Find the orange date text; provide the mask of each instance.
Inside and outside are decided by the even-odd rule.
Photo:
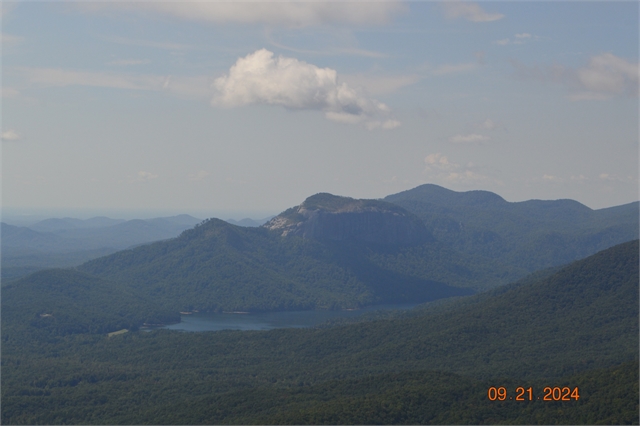
[[[514,392],[508,392],[507,387],[493,387],[493,386],[488,389],[487,394],[489,401],[503,401],[507,400],[520,401],[535,401],[539,400],[544,401],[576,401],[580,398],[578,386],[571,389],[570,387],[552,387],[548,386],[543,388],[542,395],[534,393],[532,386],[527,388],[521,386],[516,388]]]

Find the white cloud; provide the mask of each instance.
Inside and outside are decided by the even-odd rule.
[[[210,173],[204,170],[201,170],[196,173],[189,174],[188,176],[189,180],[194,181],[200,181],[210,175]]]
[[[615,96],[630,96],[637,97],[639,93],[639,75],[640,69],[638,63],[634,63],[609,53],[604,53],[590,58],[587,66],[578,69],[574,69],[558,65],[542,68],[535,66],[527,66],[516,61],[512,60],[512,64],[516,69],[517,74],[523,78],[534,79],[545,82],[551,82],[563,84],[570,90],[569,97],[573,101],[596,100],[602,100],[609,99]]]
[[[469,162],[466,167],[451,161],[447,157],[441,153],[433,153],[424,158],[425,166],[425,171],[429,174],[431,178],[445,183],[454,184],[471,184],[480,182],[487,183],[487,182],[502,183],[487,176],[477,172],[473,164]]]
[[[441,171],[449,171],[457,169],[461,166],[460,165],[449,161],[448,157],[439,153],[434,153],[425,157],[424,161],[426,165],[428,171],[433,169]]]
[[[157,1],[121,2],[96,2],[84,3],[79,6],[86,11],[97,12],[105,10],[120,10],[124,12],[139,11],[143,13],[156,13],[186,20],[205,22],[214,24],[229,23],[258,24],[277,25],[296,28],[328,24],[345,24],[368,25],[384,24],[390,21],[394,16],[407,10],[407,6],[399,1],[355,2],[301,1],[277,1],[259,0],[257,1],[183,1],[161,2]]]
[[[449,138],[449,142],[458,144],[459,143],[479,143],[484,142],[490,140],[490,137],[478,134],[473,134],[463,135],[459,134]]]
[[[17,141],[22,139],[22,135],[16,131],[12,129],[8,129],[10,130],[4,131],[2,132],[1,137],[2,141]]]
[[[514,37],[515,39],[506,38],[504,39],[494,41],[493,44],[501,45],[518,44],[516,45],[524,44],[529,41],[536,40],[536,41],[541,39],[541,37],[533,35],[529,33],[521,33],[519,34],[515,34]]]
[[[215,80],[213,86],[217,93],[211,101],[214,106],[231,108],[252,104],[278,105],[290,109],[312,109],[324,111],[326,117],[331,120],[350,124],[363,123],[369,128],[395,128],[400,123],[390,118],[390,109],[385,104],[365,96],[344,83],[339,83],[336,70],[328,68],[321,68],[296,59],[280,56],[275,59],[273,53],[264,48],[237,60],[229,70],[229,74]]]
[[[577,78],[584,88],[591,92],[598,93],[625,94],[638,95],[639,68],[637,63],[631,63],[624,59],[616,56],[610,53],[605,53],[600,55],[591,57],[588,66],[577,70]]]
[[[442,3],[445,13],[448,18],[459,18],[461,17],[472,22],[489,22],[499,20],[505,17],[505,15],[497,13],[487,13],[476,3],[472,2],[450,1],[446,1]]]
[[[479,128],[487,130],[495,130],[497,127],[496,123],[495,123],[490,119],[486,119],[484,122],[477,126],[479,127]]]
[[[158,175],[145,171],[139,171],[137,175],[137,180],[140,181],[149,181],[158,178]]]
[[[546,182],[562,182],[563,180],[557,176],[553,175],[544,174],[542,179]]]

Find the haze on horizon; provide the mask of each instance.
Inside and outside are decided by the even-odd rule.
[[[221,212],[278,213],[319,191],[359,198],[379,198],[430,182],[457,191],[480,189],[495,192],[509,201],[572,198],[594,209],[638,201],[638,2],[287,2],[86,2],[2,2],[2,213],[26,211],[140,211],[197,213]]]

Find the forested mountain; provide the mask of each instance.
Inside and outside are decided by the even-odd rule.
[[[487,191],[455,192],[436,185],[426,184],[407,191],[387,196],[384,200],[401,206],[420,217],[436,238],[453,249],[464,253],[482,255],[531,272],[538,269],[568,263],[617,244],[637,238],[639,230],[639,202],[600,210],[593,210],[575,201],[571,200],[508,202],[498,195]]]
[[[227,222],[234,225],[246,227],[258,227],[262,225],[272,219],[275,216],[271,216],[266,218],[256,220],[249,218],[245,218],[240,220],[228,219],[225,221]]]
[[[149,298],[120,283],[106,280],[73,270],[51,269],[37,272],[19,280],[10,283],[2,288],[2,322],[19,333],[27,333],[36,330],[41,334],[62,335],[84,333],[106,333],[124,329],[136,330],[145,323],[159,323],[179,320],[178,312],[159,309]]]
[[[474,263],[472,257],[457,255],[436,242],[413,246],[388,246],[358,242],[320,241],[293,236],[286,237],[265,228],[241,228],[213,218],[171,240],[155,243],[116,253],[81,265],[79,270],[113,280],[128,282],[143,291],[159,303],[177,310],[255,310],[330,309],[351,308],[378,303],[399,302],[418,302],[456,295],[472,294],[474,287],[507,281],[505,271],[492,265]]]
[[[313,423],[638,423],[638,240],[616,246],[571,264],[541,279],[525,280],[403,318],[316,329],[283,329],[261,332],[182,333],[165,331],[133,332],[111,337],[89,333],[62,336],[53,329],[43,331],[7,317],[19,314],[5,308],[5,296],[2,301],[2,423],[108,423],[112,424]],[[543,396],[544,386],[579,388],[579,398],[562,401],[488,401],[487,388],[504,386],[514,396],[516,386],[532,387],[535,396]],[[45,281],[36,289],[47,292]],[[82,274],[87,285],[92,279]]]
[[[352,198],[336,196],[326,193],[320,193],[308,198],[299,206],[291,208],[277,216],[263,226],[284,236],[295,236],[323,241],[365,242],[370,243],[394,245],[415,245],[433,240],[420,219],[404,209],[393,204],[378,200],[357,200]]]
[[[572,200],[509,203],[495,194],[484,191],[458,193],[433,185],[423,186],[379,200],[360,200],[323,193],[309,197],[301,205],[288,209],[259,228],[239,228],[219,220],[210,220],[174,239],[117,253],[82,265],[80,270],[110,279],[130,282],[158,303],[176,310],[270,310],[351,308],[378,303],[411,301],[422,302],[438,298],[470,293],[460,289],[485,290],[512,281],[538,269],[566,263],[615,244],[635,238],[638,231],[637,203],[596,212]]]

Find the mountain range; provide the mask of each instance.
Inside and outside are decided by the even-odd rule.
[[[480,424],[515,423],[638,424],[639,288],[638,203],[594,211],[572,200],[509,202],[484,190],[459,193],[429,184],[379,200],[362,200],[317,193],[258,227],[241,227],[216,219],[205,220],[173,237],[127,248],[66,269],[45,269],[2,283],[2,397],[1,423],[9,424]],[[407,312],[374,315],[314,328],[186,333],[167,330],[141,331],[142,326],[180,321],[180,311],[263,311],[305,309],[349,309],[389,302],[427,302]],[[111,222],[101,217],[88,225],[71,220],[41,222],[40,230],[5,227],[8,246],[21,239],[53,250],[87,231],[108,240],[105,229],[157,229],[165,222]],[[518,387],[531,388],[532,401],[490,400],[488,389],[503,387],[513,399]],[[571,390],[569,401],[543,400],[545,387]],[[145,234],[123,231],[130,238]]]
[[[413,189],[385,197],[384,200],[401,206],[420,217],[436,239],[463,253],[478,254],[491,259],[498,259],[507,264],[531,272],[539,269],[571,262],[617,244],[637,238],[639,230],[639,203],[635,202],[615,207],[594,210],[574,200],[531,200],[520,202],[508,202],[498,195],[487,191],[455,192],[436,185],[426,184]]]

